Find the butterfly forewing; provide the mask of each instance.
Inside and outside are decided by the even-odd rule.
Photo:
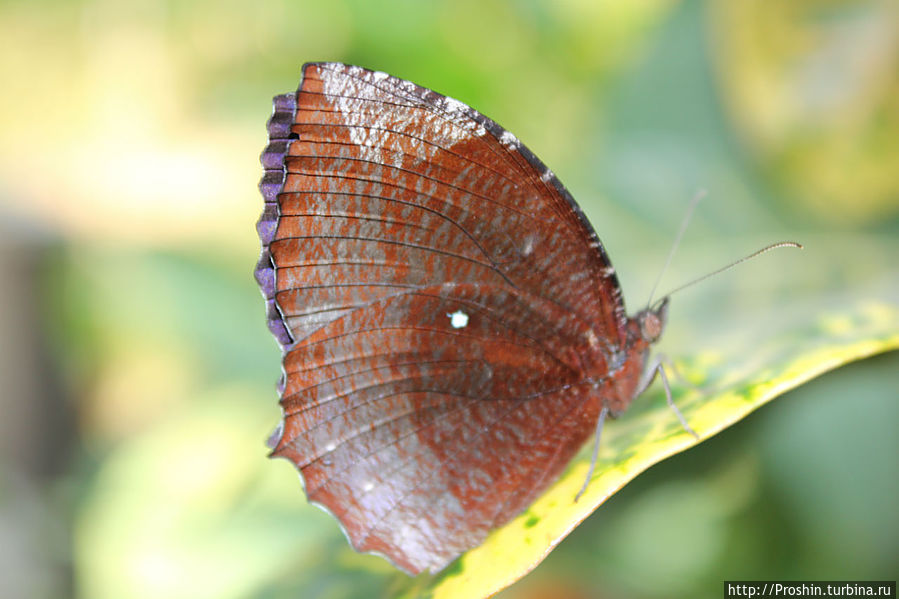
[[[267,204],[258,226],[264,249],[256,275],[269,302],[270,326],[284,347],[283,428],[273,453],[290,458],[301,469],[309,498],[335,513],[356,549],[382,553],[409,573],[439,569],[527,506],[555,477],[592,432],[601,404],[594,387],[608,369],[604,357],[623,343],[625,316],[616,279],[596,235],[559,181],[513,136],[466,105],[392,76],[338,64],[308,64],[297,95],[276,97],[262,187]]]

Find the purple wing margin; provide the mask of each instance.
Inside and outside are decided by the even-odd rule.
[[[282,189],[286,175],[284,161],[290,142],[291,127],[297,110],[296,93],[289,93],[273,97],[273,114],[268,122],[269,142],[259,158],[265,171],[259,185],[264,201],[264,208],[256,226],[262,246],[260,257],[255,269],[254,274],[266,302],[266,316],[268,326],[283,350],[293,342],[275,300],[276,286],[274,266],[269,246],[275,235],[279,217],[278,195]]]

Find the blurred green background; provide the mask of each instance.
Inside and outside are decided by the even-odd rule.
[[[275,393],[280,355],[264,324],[263,304],[251,274],[260,247],[253,227],[263,204],[256,188],[272,95],[295,89],[303,61],[339,60],[389,72],[467,102],[518,135],[569,186],[607,246],[632,309],[644,303],[691,195],[708,190],[663,286],[671,287],[771,241],[792,237],[808,246],[801,255],[774,254],[676,296],[662,349],[673,358],[737,341],[740,328],[772,325],[766,314],[851,306],[873,297],[899,305],[899,3],[884,1],[662,0],[295,1],[3,0],[0,4],[0,404],[0,596],[105,598],[378,597],[402,586],[404,577],[379,558],[352,553],[332,518],[306,503],[291,464],[265,460],[264,439],[280,418]],[[899,570],[899,436],[899,357],[895,352],[840,369],[789,394],[719,436],[642,474],[578,528],[536,571],[500,595],[504,599],[548,597],[719,597],[724,579],[895,579]]]

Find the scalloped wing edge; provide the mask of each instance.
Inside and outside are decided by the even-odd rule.
[[[276,233],[280,212],[277,198],[283,187],[286,177],[286,170],[284,163],[291,141],[290,135],[297,108],[297,92],[278,95],[273,98],[273,112],[267,124],[269,140],[260,157],[264,172],[258,187],[264,199],[264,209],[255,226],[262,245],[260,256],[254,271],[254,276],[265,299],[267,324],[284,352],[293,341],[275,299],[276,287],[275,269],[270,250],[270,244]]]

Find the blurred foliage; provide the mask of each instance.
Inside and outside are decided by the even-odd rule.
[[[686,365],[721,352],[756,360],[758,338],[801,351],[822,317],[878,302],[897,307],[899,200],[898,20],[894,1],[737,0],[612,2],[591,0],[309,1],[1,0],[0,5],[0,225],[32,239],[27,249],[45,265],[33,279],[13,279],[11,285],[34,285],[41,321],[28,325],[46,332],[54,359],[34,379],[61,377],[65,394],[55,409],[74,412],[75,445],[38,427],[26,436],[53,449],[65,471],[27,484],[8,455],[0,463],[0,523],[4,523],[2,580],[32,575],[31,596],[52,596],[69,585],[45,578],[71,567],[75,595],[92,599],[156,597],[387,597],[410,584],[381,558],[353,553],[331,517],[307,504],[291,466],[265,460],[265,436],[277,422],[278,350],[264,326],[262,302],[250,274],[259,249],[253,225],[262,207],[256,186],[271,96],[295,88],[303,61],[340,60],[380,69],[461,99],[513,131],[560,176],[584,208],[611,254],[631,307],[643,305],[689,198],[701,187],[709,191],[662,286],[662,291],[773,240],[795,237],[806,251],[771,255],[675,296],[661,350]],[[897,352],[823,376],[700,446],[654,467],[619,492],[566,539],[540,567],[500,596],[719,597],[723,579],[892,579],[899,564],[897,484]],[[56,570],[22,565],[24,556],[54,562]],[[0,358],[25,346],[7,338]],[[628,414],[606,428],[628,427]],[[56,528],[71,528],[71,544]]]
[[[899,178],[893,165],[899,164],[899,23],[899,4],[888,0],[862,3],[842,0],[789,2],[785,3],[737,0],[710,3],[718,67],[724,95],[734,117],[734,123],[754,158],[777,185],[797,199],[797,210],[807,209],[827,222],[874,222],[899,215]]]

